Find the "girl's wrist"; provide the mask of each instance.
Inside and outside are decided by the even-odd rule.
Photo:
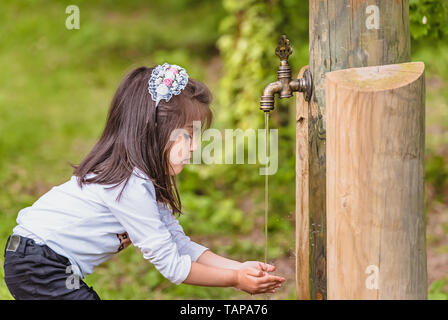
[[[202,264],[221,268],[233,270],[237,270],[242,268],[243,267],[244,267],[243,263],[220,256],[214,253],[209,249],[208,249],[198,258],[197,262]]]
[[[231,286],[237,288],[238,288],[239,283],[238,278],[239,278],[238,275],[238,269],[230,269],[231,273]]]
[[[227,267],[229,269],[238,271],[240,269],[244,267],[244,263],[236,261],[233,261],[232,264]]]

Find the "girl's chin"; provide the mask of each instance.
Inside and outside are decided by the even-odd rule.
[[[183,170],[184,164],[178,164],[180,165],[176,165],[173,169],[174,173],[170,174],[172,175],[176,175],[178,174]]]

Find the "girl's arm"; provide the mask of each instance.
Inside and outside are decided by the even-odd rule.
[[[210,266],[223,268],[228,269],[236,269],[247,268],[247,267],[269,272],[275,271],[275,266],[256,261],[247,261],[243,263],[233,260],[224,257],[216,254],[209,250],[206,250],[201,254],[197,260],[197,262],[206,265]]]
[[[197,260],[198,263],[209,266],[218,267],[226,269],[240,269],[243,265],[242,263],[237,261],[226,258],[218,255],[209,250],[206,250],[201,254]]]
[[[190,256],[192,260],[205,265],[229,269],[240,269],[244,267],[249,267],[269,272],[273,272],[276,268],[271,265],[256,261],[248,261],[243,263],[223,257],[213,253],[207,248],[195,242],[191,241],[189,237],[185,235],[183,229],[179,223],[178,219],[176,219],[172,213],[172,210],[162,205],[159,209],[162,218],[165,222],[168,229],[177,245],[180,254],[186,254]]]
[[[214,267],[195,262],[192,262],[189,274],[183,283],[187,284],[203,286],[224,287],[233,287],[252,294],[266,293],[268,292],[273,293],[285,280],[284,278],[267,274],[263,271],[252,268],[243,268],[238,270],[219,268]]]

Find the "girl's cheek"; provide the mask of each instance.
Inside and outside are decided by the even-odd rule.
[[[190,141],[188,138],[184,137],[182,137],[180,142],[179,143],[179,151],[178,155],[179,157],[180,163],[183,163],[183,159],[184,160],[189,157],[190,147]]]
[[[182,158],[181,159],[182,156],[183,142],[181,137],[178,137],[172,146],[169,155],[169,159],[170,163],[174,165],[178,165],[180,162]]]
[[[197,146],[197,142],[194,136],[193,136],[192,140],[192,144],[191,151],[193,151],[197,150],[198,144]]]
[[[183,152],[182,148],[179,148],[178,154],[177,155],[176,164],[179,164],[180,162],[181,157],[182,159]]]

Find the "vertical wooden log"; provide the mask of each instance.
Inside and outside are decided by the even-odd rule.
[[[313,77],[313,94],[309,108],[308,127],[309,149],[309,197],[308,201],[309,249],[309,299],[326,299],[326,272],[327,268],[326,257],[326,157],[325,152],[326,130],[325,74],[331,71],[349,68],[400,63],[410,61],[409,0],[309,0],[309,45],[310,49],[309,64],[310,70]],[[307,261],[303,256],[302,261]]]
[[[425,299],[427,295],[426,252],[424,194],[425,98],[424,63],[419,62],[342,70],[326,74],[327,137],[326,149],[327,163],[327,227],[328,299]]]
[[[304,99],[303,94],[298,94],[296,100],[296,191],[296,228],[297,232],[296,239],[296,297],[300,300],[309,300],[309,294],[309,232],[308,201],[309,197],[308,192],[309,177],[308,166],[309,153],[308,146],[308,104]],[[303,73],[308,69],[308,66],[302,68],[298,75],[299,79],[303,77]]]

